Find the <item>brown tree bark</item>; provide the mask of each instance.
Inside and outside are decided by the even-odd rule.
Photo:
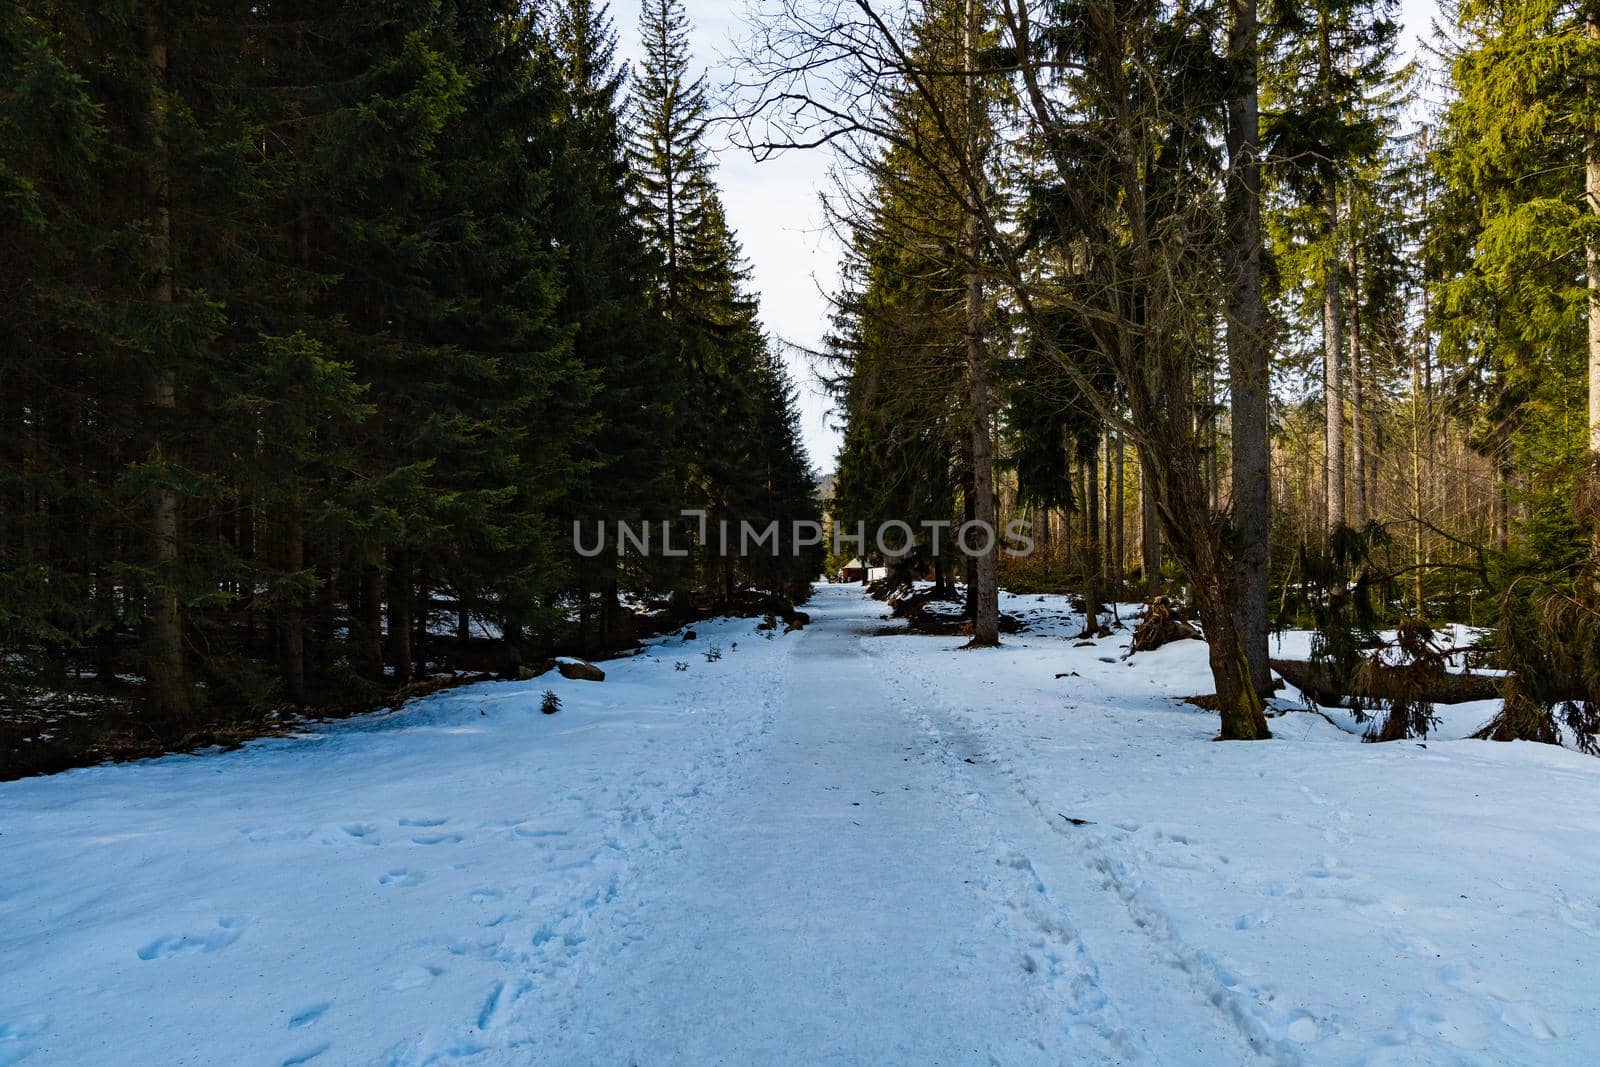
[[[304,628],[303,611],[298,592],[283,606],[280,630],[281,673],[286,696],[292,703],[301,704],[306,698]],[[304,519],[298,508],[289,509],[284,521],[283,567],[288,574],[298,575],[305,567]]]
[[[973,648],[999,645],[998,577],[997,572],[999,535],[993,477],[990,394],[986,365],[983,329],[983,284],[977,266],[982,249],[980,222],[976,205],[969,205],[964,225],[968,266],[965,291],[966,358],[970,408],[974,504],[974,519],[986,533],[987,547],[973,559],[974,593]],[[978,78],[968,77],[966,120],[967,160],[972,173],[968,196],[981,197],[983,176],[981,129],[982,122]],[[966,0],[963,51],[965,69],[975,71],[979,22],[978,0]]]
[[[1351,456],[1351,524],[1357,528],[1365,527],[1367,519],[1368,487],[1367,453],[1365,449],[1363,411],[1363,364],[1361,340],[1361,321],[1358,226],[1354,186],[1353,181],[1350,186],[1348,209],[1348,266],[1350,274],[1349,315],[1349,381]]]
[[[1114,598],[1120,597],[1124,580],[1125,552],[1124,488],[1125,471],[1124,440],[1119,432],[1114,437],[1113,462],[1114,476],[1114,493],[1112,499],[1113,522],[1111,531],[1112,537],[1112,566],[1111,579],[1115,587]]]
[[[1345,506],[1346,487],[1342,366],[1342,326],[1343,314],[1338,259],[1330,255],[1324,265],[1323,347],[1324,361],[1326,527],[1331,530],[1346,523]],[[1331,243],[1337,225],[1337,207],[1336,190],[1329,189],[1327,232]]]
[[[1325,419],[1325,472],[1326,526],[1330,530],[1345,524],[1346,473],[1344,447],[1344,394],[1341,369],[1343,359],[1342,336],[1343,313],[1340,272],[1338,211],[1339,191],[1336,183],[1330,183],[1324,191],[1326,217],[1323,229],[1325,245],[1322,267],[1323,297],[1323,356]],[[1327,12],[1319,13],[1319,74],[1324,84],[1329,84],[1333,74]]]
[[[370,678],[381,680],[385,675],[383,631],[383,575],[381,567],[375,563],[369,563],[362,568],[361,581],[361,597],[363,620],[360,637],[363,654],[364,673]]]
[[[1600,466],[1600,238],[1592,238],[1586,244],[1586,261],[1589,298],[1587,326],[1588,420],[1589,449],[1595,463]],[[1600,217],[1600,137],[1590,132],[1585,138],[1585,182],[1586,206],[1591,216]],[[1587,36],[1591,42],[1600,42],[1600,12],[1591,5],[1585,19]],[[1600,525],[1593,536],[1596,544],[1600,546]]]
[[[1146,474],[1141,470],[1140,482],[1141,538],[1141,563],[1148,595],[1152,598],[1161,592],[1162,549],[1159,521],[1156,509],[1156,497]]]
[[[1231,86],[1228,104],[1227,131],[1228,169],[1224,203],[1231,260],[1225,310],[1232,436],[1231,487],[1235,563],[1232,594],[1252,680],[1260,693],[1271,690],[1271,670],[1268,661],[1268,596],[1271,483],[1268,401],[1270,370],[1262,290],[1261,170],[1260,166],[1258,74],[1260,37],[1256,0],[1229,0],[1228,56]]]
[[[1085,622],[1083,636],[1095,634],[1100,626],[1098,614],[1102,601],[1102,576],[1104,567],[1101,540],[1102,523],[1097,442],[1094,448],[1086,453],[1084,463],[1085,500],[1083,505],[1085,538],[1084,581]]]
[[[1153,450],[1140,448],[1143,476],[1158,489],[1158,512],[1168,546],[1191,583],[1194,606],[1206,639],[1220,723],[1220,740],[1252,740],[1270,738],[1261,692],[1253,682],[1232,599],[1229,570],[1217,528],[1212,524],[1197,442],[1192,438],[1158,454]]]
[[[182,717],[186,711],[181,620],[175,583],[180,558],[178,504],[175,492],[167,485],[159,485],[150,492],[149,537],[156,577],[146,638],[147,707],[153,717],[170,720]],[[146,180],[152,220],[147,263],[152,278],[147,299],[165,310],[174,300],[171,237],[170,184],[167,167],[165,82],[168,62],[167,45],[154,13],[149,11],[145,28],[149,74],[147,117],[150,167]],[[158,425],[176,409],[176,389],[172,370],[162,365],[166,353],[157,353],[147,376],[147,400],[158,412]],[[151,450],[158,469],[163,458],[159,437]]]
[[[412,662],[413,590],[411,562],[409,553],[397,550],[390,553],[387,589],[388,621],[388,659],[397,683],[404,684],[412,680]]]

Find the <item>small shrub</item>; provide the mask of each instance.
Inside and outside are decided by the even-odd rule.
[[[546,690],[543,694],[540,709],[542,713],[547,715],[554,714],[561,709],[561,703],[558,694],[551,690]]]
[[[713,646],[702,653],[707,662],[716,662],[721,659],[722,655],[720,647]]]

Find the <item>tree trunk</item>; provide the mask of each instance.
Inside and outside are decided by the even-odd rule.
[[[1193,440],[1175,442],[1171,452],[1158,458],[1141,448],[1141,467],[1144,478],[1157,489],[1158,512],[1169,546],[1192,586],[1194,605],[1206,639],[1220,725],[1220,740],[1256,740],[1270,737],[1260,690],[1253,683],[1233,604],[1220,534],[1211,520],[1197,442]]]
[[[1351,431],[1351,468],[1353,479],[1351,505],[1351,524],[1357,528],[1365,527],[1367,519],[1368,484],[1367,456],[1365,449],[1363,411],[1363,379],[1360,322],[1361,316],[1357,218],[1354,185],[1352,180],[1350,187],[1348,210],[1349,215],[1348,260],[1351,284],[1349,324],[1350,328],[1349,355]]]
[[[1591,237],[1586,246],[1586,255],[1589,294],[1588,321],[1588,428],[1589,449],[1592,456],[1600,456],[1600,238]],[[1586,201],[1590,215],[1600,217],[1600,138],[1591,133],[1586,136],[1585,152],[1586,174]],[[1600,42],[1600,13],[1591,9],[1586,18],[1586,32],[1591,42]],[[1600,527],[1594,534],[1595,542],[1600,543]]]
[[[410,558],[408,552],[394,551],[390,553],[389,578],[387,585],[389,662],[393,669],[395,681],[400,684],[408,683],[412,677],[412,635],[414,591],[412,587]]]
[[[1424,590],[1424,565],[1426,561],[1422,520],[1424,516],[1422,444],[1423,434],[1423,413],[1422,374],[1414,345],[1411,350],[1412,422],[1412,457],[1411,455],[1413,528],[1413,581],[1416,619],[1425,619],[1427,614]]]
[[[960,552],[965,597],[964,610],[966,617],[970,620],[975,620],[977,612],[977,594],[976,563],[973,557],[965,552]],[[972,522],[976,514],[975,491],[970,456],[963,472],[963,524]]]
[[[1161,590],[1162,550],[1159,523],[1156,507],[1156,496],[1147,476],[1141,469],[1140,478],[1141,520],[1141,563],[1148,595],[1154,598]]]
[[[1098,614],[1102,601],[1101,579],[1103,568],[1101,545],[1101,510],[1098,456],[1098,441],[1094,449],[1086,454],[1084,476],[1086,498],[1084,504],[1085,526],[1084,586],[1085,618],[1084,637],[1098,632]]]
[[[1100,514],[1103,520],[1101,543],[1102,547],[1102,563],[1100,571],[1102,583],[1110,582],[1114,572],[1115,539],[1113,529],[1114,475],[1112,457],[1112,435],[1108,433],[1101,436],[1100,451],[1103,464],[1103,493]]]
[[[1240,632],[1256,691],[1265,693],[1271,690],[1271,672],[1268,660],[1268,600],[1270,512],[1269,363],[1262,290],[1261,184],[1258,87],[1259,35],[1256,0],[1230,0],[1228,47],[1231,86],[1227,129],[1228,169],[1225,206],[1231,265],[1225,310],[1232,434],[1231,491],[1233,510],[1234,575],[1233,594]]]
[[[1338,185],[1331,181],[1325,190],[1324,252],[1323,257],[1323,356],[1325,419],[1325,464],[1326,526],[1329,531],[1345,523],[1345,471],[1343,425],[1343,390],[1341,378],[1343,351],[1341,343],[1342,309],[1339,272],[1338,237]],[[1329,14],[1324,10],[1318,12],[1319,76],[1324,86],[1330,86],[1335,75],[1331,52]],[[1325,95],[1324,106],[1333,102]]]
[[[305,655],[302,605],[296,592],[284,605],[281,618],[280,639],[281,671],[286,696],[292,703],[300,704],[305,702]],[[285,572],[296,577],[304,568],[304,520],[298,509],[292,509],[285,518],[283,563]]]
[[[430,653],[429,645],[429,622],[432,604],[432,584],[430,566],[425,562],[414,568],[414,603],[411,628],[411,652],[413,665],[412,678],[429,678],[428,662]]]
[[[1346,523],[1344,506],[1346,473],[1345,469],[1342,366],[1343,354],[1341,337],[1343,316],[1338,258],[1332,247],[1337,238],[1338,199],[1336,186],[1328,189],[1326,233],[1330,246],[1324,265],[1323,347],[1324,352],[1325,451],[1326,525],[1329,531]]]
[[[181,718],[186,710],[181,620],[175,584],[179,558],[178,504],[175,492],[164,484],[151,490],[149,530],[155,576],[147,638],[147,698],[151,716],[169,720]],[[147,297],[164,311],[173,303],[170,197],[170,185],[167,171],[164,91],[168,59],[166,42],[151,13],[146,28],[150,76],[147,120],[150,158],[147,188],[153,215],[148,251],[152,285]],[[148,401],[159,412],[156,432],[158,436],[176,406],[174,379],[170,368],[162,365],[170,353],[156,352],[147,379]],[[163,466],[159,436],[153,448],[156,470]]]
[[[1114,585],[1113,599],[1120,597],[1124,579],[1125,547],[1124,495],[1124,442],[1121,433],[1114,435],[1113,463],[1114,475],[1114,493],[1112,499],[1113,522],[1111,530],[1112,542],[1112,566],[1111,579]]]
[[[385,678],[382,614],[383,596],[383,575],[381,567],[375,563],[369,563],[362,568],[361,597],[363,614],[362,639],[364,670],[368,677],[378,680]]]
[[[974,559],[975,609],[971,646],[982,647],[999,645],[998,572],[998,535],[993,477],[989,386],[984,356],[982,280],[977,266],[981,249],[980,224],[975,203],[967,208],[965,223],[967,266],[965,312],[967,369],[970,404],[974,506],[974,518],[987,537],[986,549]],[[967,146],[973,186],[967,194],[975,199],[982,195],[981,120],[978,80],[975,76],[967,78]],[[979,12],[977,0],[966,0],[963,60],[966,70],[975,71]]]

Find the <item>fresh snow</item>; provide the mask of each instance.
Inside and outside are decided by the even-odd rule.
[[[1371,745],[1291,701],[1279,702],[1272,743],[1214,745],[1215,717],[1177,699],[1209,690],[1204,645],[1191,641],[1123,659],[1129,631],[1080,648],[1063,597],[1007,597],[1003,607],[1031,624],[997,651],[958,651],[959,639],[905,635],[858,586],[819,586],[805,631],[763,636],[752,619],[711,621],[606,666],[603,684],[546,677],[450,690],[389,713],[218,753],[96,768],[0,785],[0,1064],[894,1064],[1589,1064],[1600,1035],[1600,761],[1551,746],[1447,740]],[[559,692],[562,712],[538,714],[543,690]]]

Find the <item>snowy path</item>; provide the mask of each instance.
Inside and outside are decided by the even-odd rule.
[[[980,785],[909,702],[886,687],[864,649],[882,606],[868,602],[818,612],[818,621],[795,646],[778,724],[750,759],[742,784],[710,805],[680,857],[654,871],[560,1014],[572,1022],[550,1047],[555,1059],[576,1062],[607,1041],[626,1062],[771,1062],[794,1058],[810,1063],[1050,1063],[1124,1061],[1140,1047],[1099,987],[1098,977],[1026,854],[1000,833]],[[1211,1006],[1190,1001],[1172,1006],[1180,1012],[1207,1015]],[[1213,1063],[1239,1062],[1237,1046],[1209,1058]]]
[[[607,682],[491,683],[438,695],[405,710],[227,754],[169,759],[0,785],[0,1067],[16,1064],[903,1064],[1587,1063],[1600,1035],[1600,761],[1534,745],[1361,745],[1317,716],[1290,713],[1269,745],[1209,745],[1212,718],[1169,697],[1203,687],[1203,647],[1190,643],[1122,662],[1112,640],[1077,649],[1057,603],[1011,598],[1008,610],[1055,612],[996,652],[955,652],[956,640],[878,635],[882,607],[853,588],[821,588],[805,632],[763,640],[749,620],[719,620],[608,666]],[[535,710],[545,686],[559,690],[566,710],[549,718]]]

